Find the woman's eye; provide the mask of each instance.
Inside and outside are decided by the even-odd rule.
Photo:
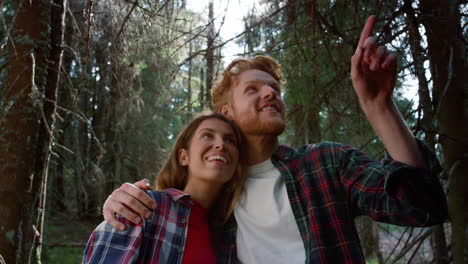
[[[210,134],[203,134],[202,137],[204,139],[211,139],[212,137],[212,135]]]
[[[227,143],[236,145],[236,143],[235,139],[231,138],[226,138],[223,140]]]

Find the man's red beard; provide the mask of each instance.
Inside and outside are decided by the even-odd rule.
[[[234,120],[239,127],[243,134],[247,136],[250,135],[257,135],[255,136],[267,135],[278,136],[284,132],[286,125],[285,120],[283,115],[282,119],[266,120],[259,120],[255,118],[251,119],[239,118],[238,120]]]

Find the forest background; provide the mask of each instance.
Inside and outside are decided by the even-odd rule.
[[[377,223],[365,217],[356,220],[368,263],[467,263],[467,160],[468,132],[467,1],[418,0],[363,0],[281,0],[259,1],[243,16],[244,30],[228,40],[221,37],[227,11],[213,12],[227,7],[227,1],[197,2],[205,7],[203,12],[192,11],[185,0],[67,0],[5,0],[0,3],[0,263],[80,263],[83,248],[92,229],[102,220],[101,209],[106,197],[123,183],[147,178],[153,180],[178,131],[195,113],[210,107],[210,88],[214,78],[232,58],[224,57],[234,45],[242,48],[236,56],[271,55],[282,64],[287,80],[283,95],[288,107],[288,129],[281,138],[282,143],[297,145],[328,140],[352,144],[378,160],[383,157],[384,149],[361,111],[350,81],[350,59],[355,49],[365,20],[371,13],[378,16],[376,35],[379,41],[399,57],[398,81],[394,99],[412,130],[439,156],[444,169],[440,176],[448,197],[450,217],[445,224],[429,228],[409,228]]]

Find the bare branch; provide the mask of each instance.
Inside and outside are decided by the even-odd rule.
[[[115,37],[113,42],[117,42],[116,41],[119,37],[123,30],[123,29],[131,14],[137,5],[138,4],[138,0],[136,0],[133,4],[132,8],[131,9],[126,16],[124,20],[116,37]]]

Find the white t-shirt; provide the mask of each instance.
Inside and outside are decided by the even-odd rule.
[[[267,263],[271,264],[278,263],[285,263],[292,264],[305,262],[305,251],[302,239],[290,205],[285,184],[279,170],[275,168],[270,159],[259,164],[249,167],[247,180],[245,186],[245,192],[235,208],[234,213],[238,227],[236,236],[237,252],[238,257],[241,262],[246,264],[261,263]]]

